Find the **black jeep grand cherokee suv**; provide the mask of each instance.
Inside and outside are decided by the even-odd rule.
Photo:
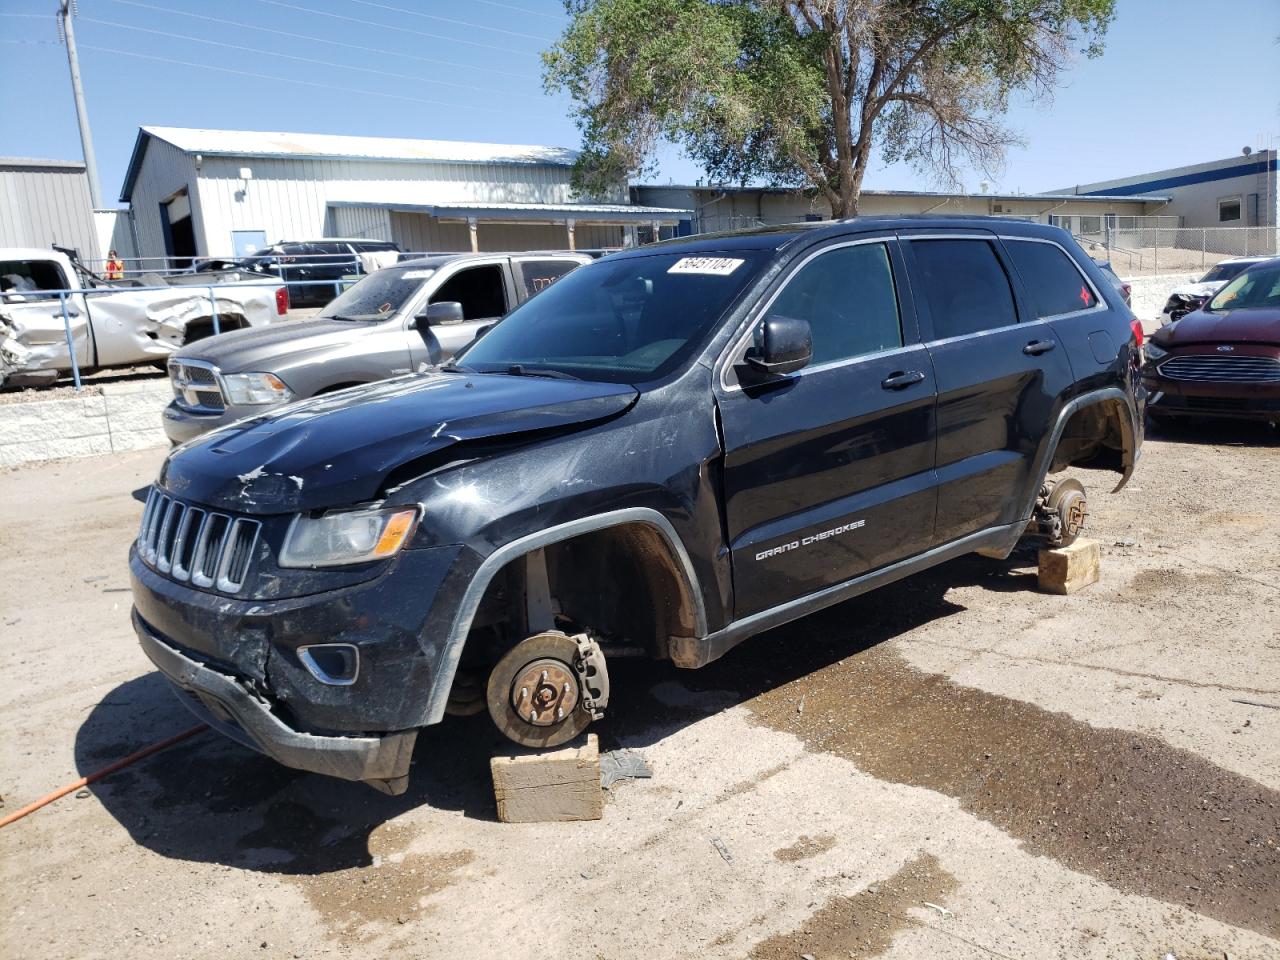
[[[1063,230],[987,218],[863,219],[658,243],[586,265],[519,308],[441,368],[309,400],[231,425],[174,450],[153,487],[131,560],[135,626],[143,648],[196,712],[226,734],[292,766],[403,791],[416,732],[449,712],[488,712],[507,735],[523,745],[552,746],[579,734],[608,705],[608,658],[643,653],[694,669],[720,656],[746,637],[970,551],[1006,556],[1024,534],[1064,543],[1083,520],[1083,488],[1051,476],[1074,462],[1111,467],[1127,481],[1142,443],[1139,331],[1115,289]]]

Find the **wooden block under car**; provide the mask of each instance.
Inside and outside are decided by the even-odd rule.
[[[1072,594],[1098,581],[1100,577],[1100,546],[1097,540],[1080,538],[1069,546],[1052,549],[1040,549],[1038,561],[1038,585],[1041,590],[1059,594]]]
[[[585,739],[553,751],[537,753],[519,753],[491,758],[491,768],[499,821],[510,823],[578,821],[602,819],[603,814],[603,793],[600,783],[600,766],[597,735],[589,733]]]

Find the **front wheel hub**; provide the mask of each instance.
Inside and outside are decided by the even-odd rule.
[[[542,727],[552,726],[561,721],[576,708],[580,697],[577,677],[570,666],[557,659],[543,658],[529,664],[514,678],[510,694],[511,704],[517,715],[527,722]]]

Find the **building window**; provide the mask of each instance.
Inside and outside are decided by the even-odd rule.
[[[1241,220],[1241,201],[1239,197],[1235,197],[1227,199],[1218,200],[1218,219],[1220,223],[1225,223]]]

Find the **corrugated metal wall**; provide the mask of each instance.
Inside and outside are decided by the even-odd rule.
[[[166,142],[150,137],[133,190],[131,205],[133,209],[139,249],[138,254],[143,257],[163,257],[166,252],[160,205],[184,187],[193,194],[196,181],[195,160]],[[202,203],[192,201],[192,218],[198,253],[228,256],[234,253],[229,232],[216,252],[207,250],[204,243]]]
[[[453,252],[470,250],[470,234],[466,224],[459,222],[442,222],[426,214],[391,212],[391,237],[407,252]],[[481,221],[478,226],[477,238],[480,251],[563,250],[568,248],[567,228],[561,225],[508,223],[493,223]],[[580,249],[622,246],[623,227],[603,225],[595,226],[578,224],[575,231],[575,246]]]
[[[568,168],[501,164],[412,163],[369,160],[288,159],[208,157],[203,163],[198,182],[199,207],[204,223],[196,226],[201,252],[213,256],[230,254],[232,230],[264,230],[270,242],[288,239],[310,239],[325,235],[327,225],[337,227],[338,219],[329,216],[329,202],[384,204],[390,201],[413,206],[438,202],[501,202],[564,203],[573,201]],[[253,176],[246,184],[238,177],[241,167],[250,167]],[[464,225],[462,249],[470,249]],[[455,249],[459,247],[434,245],[432,249]]]
[[[52,244],[76,248],[83,259],[92,260],[99,257],[99,248],[86,175],[82,166],[43,166],[36,164],[0,163],[0,246],[48,247]]]
[[[329,209],[325,232],[326,236],[390,241],[394,239],[392,229],[390,212],[385,209],[366,207],[334,207]]]

